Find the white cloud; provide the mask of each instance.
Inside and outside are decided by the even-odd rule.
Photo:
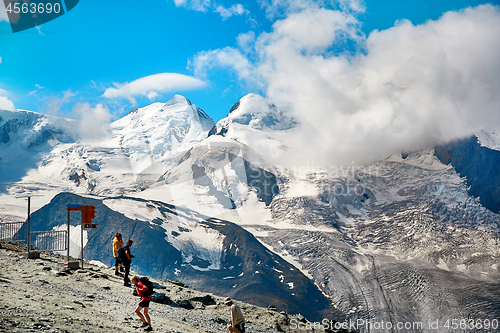
[[[251,31],[247,33],[243,33],[239,35],[238,34],[237,41],[238,45],[241,50],[245,53],[250,53],[253,49],[256,37],[255,32]]]
[[[194,72],[197,77],[206,77],[207,71],[213,68],[226,66],[235,70],[242,79],[251,80],[251,74],[254,70],[253,66],[247,58],[238,50],[230,47],[227,47],[223,49],[211,51],[204,51],[197,54],[193,62],[190,62],[191,67],[193,68]]]
[[[265,11],[267,17],[272,20],[286,17],[291,14],[301,12],[313,8],[318,8],[327,6],[332,7],[338,7],[345,12],[365,12],[364,1],[362,0],[257,0]]]
[[[174,3],[179,7],[183,7],[197,11],[204,12],[206,12],[211,6],[211,1],[209,0],[174,0]]]
[[[3,96],[0,95],[0,109],[5,110],[15,110],[15,108],[13,102],[8,99],[7,97]],[[1,91],[0,93],[1,95]]]
[[[150,100],[158,97],[160,94],[175,91],[200,89],[206,86],[206,83],[194,77],[175,73],[160,73],[140,78],[129,83],[121,84],[115,83],[115,87],[107,88],[104,93],[103,96],[110,99],[125,98],[129,99],[131,103],[136,104],[135,97],[140,96],[148,97]]]
[[[251,13],[241,4],[234,4],[228,8],[216,3],[209,0],[173,0],[177,7],[184,7],[193,10],[201,12],[206,12],[210,9],[219,14],[220,14],[223,20],[236,15],[248,15]]]
[[[49,98],[46,105],[47,109],[47,114],[58,116],[62,115],[61,114],[61,109],[63,105],[71,102],[72,97],[76,96],[77,93],[72,92],[71,88],[68,88],[68,90],[62,92],[63,96],[64,97],[60,98],[55,96],[49,97]],[[29,96],[30,95],[36,95],[38,91],[44,88],[46,88],[36,84],[35,85],[38,89],[34,91],[30,92]]]
[[[73,113],[79,120],[76,129],[78,132],[81,139],[87,142],[97,142],[107,138],[110,134],[110,125],[111,115],[109,110],[101,104],[96,105],[96,107],[92,107],[87,103],[77,103],[73,108]]]
[[[235,4],[230,7],[231,8],[226,8],[220,5],[216,6],[215,10],[213,11],[218,13],[224,18],[222,19],[226,19],[234,15],[238,15],[249,14],[249,11],[244,8],[241,4]]]
[[[353,161],[365,162],[384,157],[396,151],[408,151],[426,148],[468,135],[486,126],[500,127],[500,16],[499,7],[487,5],[446,13],[438,20],[415,26],[408,21],[402,21],[392,29],[372,32],[367,38],[361,34],[356,20],[348,13],[322,9],[314,4],[275,23],[271,32],[261,34],[255,41],[253,53],[247,56],[240,49],[228,48],[201,53],[193,59],[194,67],[200,74],[215,66],[231,66],[242,80],[265,87],[268,96],[276,103],[293,111],[302,124],[288,143],[292,146],[287,156],[281,156],[279,162],[289,159],[289,163],[311,161],[322,163],[349,164]],[[332,46],[352,40],[364,50],[351,55],[332,53]],[[296,2],[307,6],[307,0]]]
[[[15,110],[14,104],[13,103],[8,97],[11,93],[8,91],[4,90],[0,88],[0,109],[5,110]],[[1,57],[0,59],[1,61]]]

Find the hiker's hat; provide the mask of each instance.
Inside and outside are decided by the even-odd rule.
[[[230,297],[226,297],[228,298],[225,298],[224,303],[225,304],[232,303],[232,301]]]

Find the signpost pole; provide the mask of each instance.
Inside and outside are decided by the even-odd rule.
[[[75,266],[72,264],[76,264],[76,269],[77,267],[78,269],[78,261],[70,263],[70,211],[81,211],[83,214],[82,205],[80,204],[68,204],[67,207],[68,214],[67,231],[67,264],[66,264],[69,269],[70,265],[73,269]],[[83,217],[82,215],[82,219],[83,221]],[[82,261],[82,265],[83,267],[83,263]],[[83,239],[82,242],[83,244]]]
[[[83,270],[83,254],[84,248],[83,237],[84,219],[84,212],[85,206],[82,206],[82,222],[80,226],[81,232],[81,267]]]
[[[31,241],[30,224],[30,197],[28,197],[28,208],[27,227],[27,246],[28,258],[30,258],[31,245]]]
[[[70,256],[70,210],[67,210],[67,215],[68,213],[67,220],[67,260],[68,266],[69,268]]]

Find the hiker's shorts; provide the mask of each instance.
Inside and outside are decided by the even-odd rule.
[[[149,307],[149,305],[151,301],[143,301],[139,303],[139,306],[144,308]]]
[[[237,328],[240,333],[244,333],[245,331],[245,323],[243,322],[238,324],[237,325],[236,323],[235,328]]]

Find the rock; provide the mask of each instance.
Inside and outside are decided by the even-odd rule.
[[[63,272],[55,270],[51,270],[50,273],[55,276],[58,277],[67,276],[67,274]]]
[[[194,301],[193,304],[194,304],[194,308],[198,310],[198,309],[200,310],[205,309],[205,307],[203,303],[202,302]]]
[[[153,302],[160,303],[164,303],[169,301],[169,298],[163,293],[157,293],[155,292],[152,296],[151,294],[152,300]]]
[[[210,295],[204,295],[206,296],[199,297],[195,297],[190,299],[191,301],[200,302],[204,305],[216,305],[216,302],[214,298]]]
[[[270,305],[269,304],[268,309],[272,311],[277,311],[276,306],[274,305]]]
[[[183,287],[187,287],[186,288],[188,287],[184,284],[176,280],[167,280],[167,282]]]
[[[222,325],[227,325],[228,323],[227,321],[219,317],[212,319],[214,322]]]
[[[152,282],[153,284],[154,289],[167,289],[167,287],[161,285],[155,282]]]
[[[193,309],[193,307],[189,300],[181,298],[182,297],[178,297],[175,299],[175,303],[179,305],[181,307],[187,309]]]
[[[82,303],[78,301],[74,300],[73,299],[73,303],[80,305],[84,308],[86,308],[86,306]]]
[[[299,313],[299,314],[295,316],[296,319],[301,322],[306,323],[307,323],[307,319]]]

